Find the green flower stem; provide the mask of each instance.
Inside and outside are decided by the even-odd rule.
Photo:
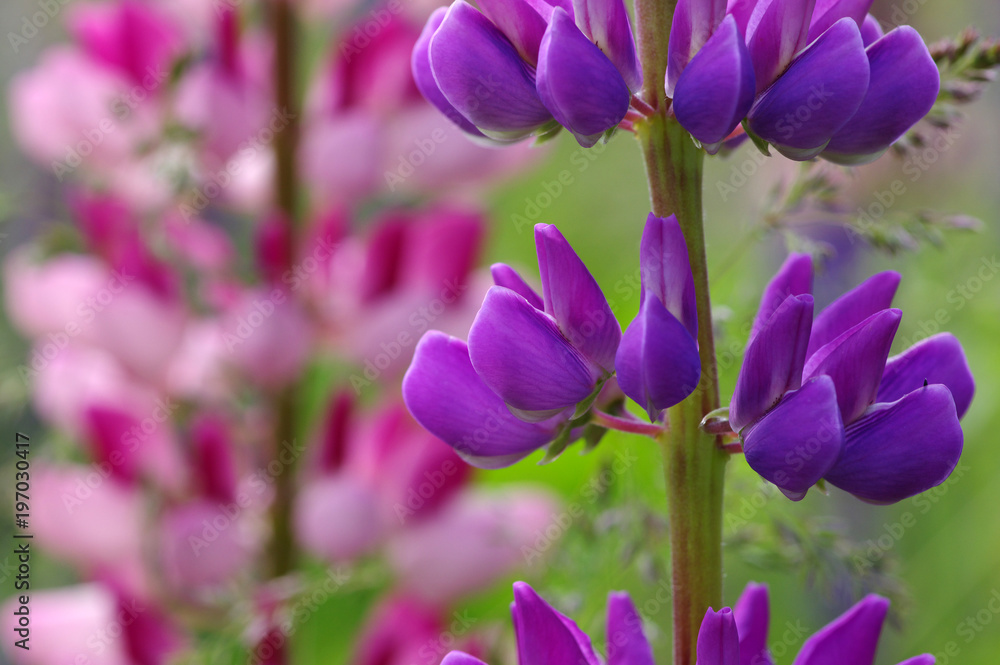
[[[718,379],[711,316],[702,209],[702,181],[703,153],[679,124],[669,115],[661,87],[653,98],[657,86],[662,86],[666,63],[666,45],[673,9],[669,0],[637,0],[637,10],[641,53],[647,84],[653,83],[645,98],[656,110],[647,119],[634,124],[645,159],[653,212],[660,216],[677,215],[686,240],[697,294],[698,339],[701,361],[701,382],[695,391],[682,403],[668,410],[669,430],[658,438],[664,457],[670,529],[673,606],[673,665],[695,665],[698,629],[708,607],[719,609],[722,601],[722,511],[725,466],[728,456],[717,437],[706,433],[698,427],[703,417],[719,407]]]

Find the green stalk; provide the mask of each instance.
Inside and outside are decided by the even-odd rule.
[[[728,457],[717,438],[700,430],[701,419],[720,404],[711,313],[702,206],[703,153],[670,114],[663,88],[667,59],[667,44],[676,0],[636,0],[639,51],[645,78],[643,97],[655,110],[649,118],[634,124],[645,161],[653,213],[661,217],[676,215],[685,236],[697,295],[698,341],[701,360],[701,382],[691,396],[668,411],[669,431],[658,438],[664,458],[670,529],[673,606],[673,665],[695,665],[697,637],[702,618],[709,607],[720,609],[722,602],[722,519],[725,465]]]

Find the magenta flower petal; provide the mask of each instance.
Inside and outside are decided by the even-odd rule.
[[[859,27],[863,25],[869,9],[873,3],[873,0],[816,0],[815,6],[809,28],[807,43],[812,42],[817,38],[837,21],[846,17],[852,19]]]
[[[607,665],[655,665],[651,647],[642,630],[642,620],[627,592],[614,592],[609,594],[607,616]]]
[[[957,417],[962,418],[970,406],[975,390],[975,382],[962,347],[958,340],[950,333],[940,333],[918,343],[887,361],[877,397],[878,402],[893,402],[922,387],[926,384],[943,384],[949,389],[955,402]]]
[[[952,396],[947,386],[932,384],[916,390],[892,404],[877,404],[847,429],[843,454],[826,476],[830,483],[870,503],[883,504],[894,503],[936,486],[945,481],[958,462],[963,446],[963,436]]]
[[[481,13],[462,0],[458,0],[448,10],[441,24],[430,39],[429,54],[431,69],[440,91],[448,102],[483,133],[498,140],[517,140],[525,137],[551,120],[551,115],[538,97],[532,72],[505,36]]]
[[[700,359],[696,342],[689,332],[662,304],[654,294],[648,293],[641,304],[639,312],[622,337],[615,362],[619,387],[630,398],[647,410],[651,421],[656,420],[659,412],[680,402],[694,391],[700,379]]]
[[[551,317],[533,307],[523,297],[508,289],[494,286],[489,291],[469,333],[469,350],[472,364],[484,383],[510,406],[522,411],[539,412],[562,409],[574,405],[589,396],[596,386],[597,372],[563,335]]]
[[[774,665],[767,646],[767,640],[769,621],[769,606],[767,585],[762,584],[748,583],[734,608],[734,612],[739,638],[740,656],[739,665]]]
[[[708,41],[726,14],[726,0],[678,0],[674,11],[668,46],[668,63],[666,77],[666,95],[673,98],[676,84],[688,64]],[[745,23],[740,26],[741,30],[745,29]]]
[[[640,274],[642,290],[640,297],[640,304],[648,291],[656,295],[671,314],[683,323],[693,338],[697,338],[697,308],[695,288],[686,242],[676,217],[661,218],[649,213],[640,245]]]
[[[798,389],[801,385],[813,308],[813,298],[808,295],[788,297],[748,344],[729,411],[730,424],[737,432],[759,418],[777,403],[787,391]]]
[[[449,445],[470,464],[483,468],[498,468],[510,465],[551,441],[559,422],[526,423],[512,415],[502,400],[485,385],[473,368],[466,343],[437,331],[427,332],[416,346],[413,360],[402,382],[403,398],[410,412],[423,427]]]
[[[697,645],[697,656],[696,665],[740,665],[740,647],[736,624],[732,610],[728,608],[724,608],[717,612],[709,608],[706,612],[699,630]]]
[[[822,152],[836,132],[851,120],[861,105],[869,86],[869,65],[857,24],[849,19],[841,19],[800,54],[774,84],[759,96],[748,116],[751,129],[789,158],[800,160],[809,159]],[[759,70],[757,88],[761,87]]]
[[[791,253],[764,290],[750,336],[751,341],[757,333],[789,296],[795,296],[812,293],[812,260],[809,254]]]
[[[535,227],[535,240],[546,312],[552,316],[565,337],[591,362],[609,373],[614,369],[615,355],[621,336],[621,329],[601,289],[582,261],[555,226],[538,223]]]
[[[466,653],[458,651],[453,651],[448,653],[441,662],[441,665],[487,665],[483,661]]]
[[[787,394],[777,406],[742,432],[743,444],[746,461],[760,476],[773,483],[793,500],[801,499],[810,487],[827,474],[840,457],[844,439],[844,432],[833,381],[828,376],[821,376],[803,384],[801,389]]]
[[[819,375],[831,376],[835,384],[842,417],[845,424],[853,423],[875,401],[891,345],[901,319],[901,311],[894,309],[888,309],[875,314],[820,349],[807,360],[803,375],[804,381]]]
[[[547,25],[547,19],[541,15],[536,7],[525,0],[478,0],[477,4],[483,13],[512,43],[522,58],[532,65],[537,63],[540,45]]]
[[[823,154],[824,158],[840,163],[858,164],[873,161],[910,128],[930,111],[936,101],[940,86],[939,71],[920,35],[910,26],[900,26],[866,48],[872,76],[864,100],[849,122],[835,134]]]
[[[576,26],[571,16],[560,8],[556,8],[541,44],[536,77],[538,96],[559,123],[574,134],[581,145],[587,147],[594,145],[608,129],[617,126],[628,111],[631,95],[621,75],[610,60]]]
[[[677,81],[673,99],[673,110],[680,124],[705,145],[708,152],[715,152],[718,146],[740,123],[752,106],[755,94],[755,78],[749,52],[739,32],[734,17],[727,16],[713,35],[687,66]]]
[[[874,314],[890,307],[900,280],[899,272],[887,271],[872,276],[853,289],[839,297],[818,314],[813,324],[807,354],[812,355],[821,347],[834,340],[848,330]]]
[[[577,25],[615,66],[630,91],[636,92],[642,87],[642,69],[637,55],[635,43],[627,9],[623,0],[573,0],[573,13]]]
[[[795,665],[873,665],[878,641],[890,601],[876,595],[869,595],[835,620],[807,639],[794,662]]]
[[[555,610],[528,585],[517,581],[514,585],[514,602],[512,606],[512,616],[518,648],[518,665],[554,665],[563,663],[577,665],[601,665],[587,637],[574,622]]]
[[[765,90],[786,70],[796,54],[806,46],[810,20],[816,0],[760,0],[751,12],[746,28],[746,39],[753,62],[756,80],[757,92]]]
[[[443,21],[447,12],[447,8],[441,7],[432,13],[415,45],[411,58],[411,69],[415,84],[423,96],[444,115],[466,132],[475,136],[483,136],[481,132],[447,100],[439,88],[431,69],[430,58],[430,43],[432,37]]]
[[[523,297],[534,307],[540,310],[544,309],[544,305],[541,297],[536,293],[534,289],[525,282],[518,272],[508,265],[500,263],[496,263],[491,266],[491,275],[496,285],[504,287],[514,291]]]

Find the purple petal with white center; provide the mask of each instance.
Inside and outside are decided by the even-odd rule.
[[[891,345],[901,319],[901,310],[889,309],[875,314],[816,351],[807,361],[803,373],[804,380],[821,375],[831,376],[835,384],[842,417],[845,424],[849,425],[862,415],[875,401]]]
[[[668,62],[666,76],[666,93],[669,98],[674,97],[674,88],[680,76],[688,64],[708,41],[725,16],[726,10],[726,0],[678,0],[674,11],[668,46]]]
[[[767,646],[767,638],[769,623],[769,606],[767,585],[762,584],[749,583],[740,597],[734,609],[734,613],[739,637],[740,656],[739,665],[774,665]]]
[[[618,125],[628,111],[631,95],[625,81],[612,62],[578,29],[571,16],[560,8],[556,8],[542,41],[536,77],[538,95],[557,122],[573,133],[582,147],[592,147],[607,130]]]
[[[747,463],[761,476],[774,484],[793,500],[802,499],[808,490],[834,466],[841,454],[844,438],[844,431],[833,382],[829,377],[821,376],[803,384],[802,388],[786,395],[778,405],[742,433],[743,447]]]
[[[482,468],[500,468],[514,463],[552,440],[560,423],[556,420],[540,423],[526,423],[513,416],[502,400],[483,383],[473,368],[466,343],[437,331],[430,331],[422,337],[415,350],[414,357],[402,383],[403,398],[411,414],[425,429],[449,445],[470,464]]]
[[[469,351],[473,366],[485,384],[511,407],[526,412],[542,412],[567,408],[585,399],[595,389],[598,372],[563,335],[551,317],[536,309],[520,295],[506,288],[494,286],[490,288],[469,332]]]
[[[834,301],[818,314],[813,324],[807,355],[812,355],[821,347],[834,340],[848,330],[874,314],[890,307],[900,280],[899,272],[886,271],[872,276],[853,289],[845,293]]]
[[[750,341],[754,338],[761,327],[765,324],[788,297],[806,294],[811,294],[813,273],[811,255],[791,252],[763,292],[758,311],[751,330]]]
[[[541,310],[545,308],[541,298],[530,285],[525,282],[518,272],[508,265],[501,263],[496,263],[491,266],[491,275],[495,284],[512,290],[526,299],[534,308]]]
[[[746,40],[753,62],[756,81],[756,92],[761,92],[770,86],[788,67],[797,53],[808,44],[807,37],[811,18],[816,0],[760,0],[753,9],[746,28]]]
[[[836,22],[842,18],[850,18],[861,27],[874,0],[816,0],[807,38],[807,43],[812,42]]]
[[[754,74],[749,52],[739,32],[734,18],[728,15],[714,34],[691,61],[678,79],[673,98],[673,110],[680,124],[706,147],[709,152],[717,151],[718,146],[740,123],[752,106],[755,94]]]
[[[869,79],[869,65],[857,24],[849,19],[841,19],[801,53],[775,83],[759,96],[748,116],[752,130],[790,159],[803,160],[813,158],[826,147],[830,140],[857,112],[868,89]]]
[[[958,340],[949,333],[941,333],[921,341],[900,354],[889,359],[886,364],[877,398],[878,402],[893,402],[927,384],[943,384],[949,389],[955,402],[957,415],[961,419],[969,408],[975,391],[975,382],[962,347]]]
[[[932,384],[912,392],[892,404],[877,404],[847,429],[844,450],[836,465],[825,477],[830,483],[867,502],[878,504],[895,503],[943,483],[957,464],[963,448],[963,435],[950,391],[944,385]]]
[[[813,312],[813,298],[809,295],[788,297],[748,344],[729,411],[729,421],[734,430],[739,431],[760,417],[775,405],[788,390],[796,390],[801,386],[803,369],[806,358],[806,349]]]
[[[696,665],[740,665],[740,647],[736,624],[732,610],[728,608],[724,608],[717,612],[709,607],[702,621],[699,631],[697,643],[697,656]]]
[[[586,358],[609,373],[614,370],[615,355],[621,338],[621,329],[601,289],[582,261],[555,226],[538,223],[535,227],[535,241],[543,293],[545,311],[553,317],[564,335]]]
[[[601,665],[587,637],[574,622],[554,609],[525,582],[515,582],[514,587],[514,602],[512,606],[512,615],[518,649],[518,665]]]
[[[656,421],[658,412],[680,402],[694,391],[700,379],[700,359],[696,342],[687,329],[666,309],[655,295],[649,292],[643,300],[637,317],[629,326],[622,338],[615,361],[618,385],[627,396],[647,410],[651,421]]]
[[[649,213],[640,245],[640,273],[641,283],[640,304],[648,291],[656,295],[667,310],[683,323],[693,338],[697,338],[697,308],[695,288],[686,242],[676,216],[661,218]]]
[[[868,14],[861,25],[861,33],[864,45],[867,47],[884,36],[884,32],[877,18],[870,14]]]
[[[920,35],[910,26],[900,26],[866,48],[871,76],[866,96],[857,111],[846,125],[835,134],[823,154],[824,158],[839,163],[860,164],[872,161],[882,154],[885,150],[931,110],[937,98],[940,86],[939,71]]]
[[[458,651],[452,651],[444,657],[440,665],[487,665],[484,662],[466,653]]]
[[[531,70],[504,35],[483,15],[464,1],[459,0],[449,8],[440,26],[431,37],[429,51],[431,69],[439,89],[447,101],[482,132],[491,138],[510,141],[523,138],[551,120],[551,115],[539,98]]]
[[[642,620],[627,592],[613,592],[609,594],[607,616],[607,665],[655,665],[651,647],[642,630]]]
[[[642,87],[642,69],[638,57],[627,8],[623,0],[573,0],[574,15],[576,24],[580,29],[607,57],[615,66],[630,91],[636,92]]]
[[[411,58],[411,69],[415,84],[425,98],[443,114],[462,129],[473,136],[484,136],[480,131],[447,100],[439,88],[431,69],[429,51],[431,38],[441,24],[448,10],[443,6],[432,13],[416,43]]]
[[[873,594],[867,596],[839,617],[806,640],[793,665],[873,665],[881,629],[889,606],[889,600]]]
[[[532,65],[537,63],[539,49],[548,21],[542,16],[537,8],[525,0],[477,0],[477,4],[482,12],[512,43],[522,58]]]

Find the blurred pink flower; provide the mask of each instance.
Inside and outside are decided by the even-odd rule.
[[[358,639],[351,665],[437,665],[448,649],[441,649],[442,636],[449,632],[449,617],[447,612],[438,607],[401,594],[383,599],[368,618]],[[451,635],[451,644],[461,643],[464,649],[475,652],[474,648],[469,648],[465,633],[472,626],[460,624],[453,626],[460,635]]]

